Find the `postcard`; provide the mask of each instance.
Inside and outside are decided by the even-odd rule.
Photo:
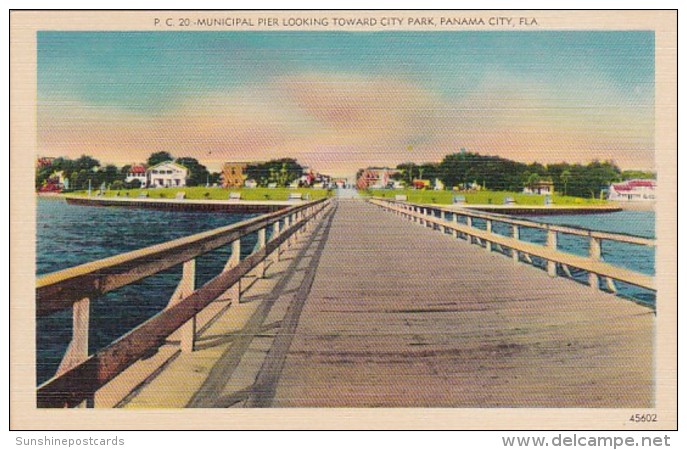
[[[11,383],[10,408],[12,429],[242,429],[671,430],[677,428],[677,202],[677,25],[674,11],[256,11],[12,11],[11,16]]]

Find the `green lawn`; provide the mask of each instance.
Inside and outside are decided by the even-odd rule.
[[[121,197],[137,198],[141,192],[146,192],[149,198],[161,198],[174,199],[177,193],[182,192],[186,192],[186,199],[195,199],[228,200],[230,192],[241,192],[241,200],[256,201],[273,200],[277,201],[284,200],[288,200],[289,193],[294,193],[309,194],[311,201],[331,195],[328,190],[303,188],[303,189],[276,188],[272,189],[267,188],[239,189],[227,189],[216,187],[185,187],[183,188],[159,188],[151,189],[109,190],[105,192],[105,197],[116,197],[118,193]],[[75,191],[69,195],[87,196],[87,191]]]
[[[397,195],[406,195],[409,202],[423,204],[452,204],[454,195],[464,195],[466,204],[474,204],[485,205],[490,204],[499,205],[503,205],[506,197],[513,197],[518,205],[544,205],[544,196],[501,191],[482,191],[467,193],[456,193],[448,191],[418,190],[407,189],[403,190],[379,190],[359,191],[363,195],[370,195],[374,197],[390,198],[392,199]],[[580,198],[553,194],[553,204],[558,205],[570,206],[577,205],[581,206],[602,205],[608,203],[604,200]]]

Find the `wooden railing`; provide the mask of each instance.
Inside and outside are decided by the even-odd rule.
[[[231,299],[238,301],[241,291],[239,284],[241,279],[250,272],[257,272],[259,277],[264,276],[265,260],[269,255],[277,261],[282,252],[295,241],[330,204],[330,199],[320,199],[224,227],[123,254],[42,276],[37,280],[36,297],[36,315],[40,317],[71,308],[73,312],[72,339],[55,376],[37,388],[37,407],[59,407],[92,406],[95,393],[127,368],[151,351],[162,346],[170,335],[176,332],[179,337],[181,351],[193,351],[196,337],[196,315],[221,295],[231,289],[236,290]],[[183,263],[182,278],[167,307],[105,348],[92,355],[88,355],[89,315],[91,300],[104,294]],[[195,258],[226,245],[231,245],[231,255],[221,273],[200,288],[195,289]],[[252,254],[241,260],[241,238],[257,232],[257,243]],[[270,241],[266,241],[266,229],[272,227]]]
[[[522,259],[531,263],[532,255],[545,260],[548,274],[553,277],[557,276],[559,266],[567,276],[572,278],[570,268],[573,267],[587,272],[589,285],[600,290],[599,280],[603,277],[606,287],[612,292],[618,292],[614,281],[619,281],[654,291],[656,290],[654,277],[607,263],[602,260],[602,241],[613,241],[644,246],[655,246],[655,240],[631,235],[603,232],[571,227],[539,223],[498,214],[487,213],[465,209],[452,209],[377,199],[372,199],[368,202],[382,207],[412,221],[440,230],[445,233],[450,230],[454,236],[480,243],[489,251],[498,246],[510,250],[513,261],[518,262]],[[567,234],[587,238],[589,242],[589,255],[585,257],[559,251],[557,247],[558,234]],[[547,237],[546,246],[520,240],[520,232],[522,227],[544,230]],[[512,236],[507,236],[493,232],[493,225],[496,221],[511,226]],[[486,224],[485,229],[473,227],[474,218],[483,220]],[[446,220],[447,214],[452,214],[453,221]],[[465,224],[458,221],[460,216],[465,217]]]

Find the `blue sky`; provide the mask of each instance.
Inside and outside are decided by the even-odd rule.
[[[548,158],[574,160],[574,135],[593,136],[583,157],[613,158],[628,166],[653,164],[654,42],[653,31],[590,32],[586,31],[467,32],[38,32],[38,80],[40,153],[65,153],[66,141],[95,140],[94,128],[102,128],[101,138],[117,139],[109,128],[151,120],[181,141],[172,150],[225,158],[251,159],[301,148],[300,157],[311,158],[326,147],[326,167],[348,159],[335,151],[355,153],[355,163],[398,163],[408,142],[421,146],[413,158],[433,160],[458,147],[525,160]],[[272,140],[249,142],[243,155],[239,150],[247,135],[210,134],[197,139],[179,134],[179,124],[190,115],[194,121],[212,116],[211,129],[222,128],[217,116],[225,117],[227,127],[235,125],[243,108],[254,112],[236,127],[244,131],[265,126]],[[158,131],[136,143],[96,142],[101,159],[108,160],[107,150],[120,152],[108,158],[117,161],[140,158],[141,146],[160,147]],[[369,133],[364,118],[377,120],[389,135]],[[87,117],[88,132],[64,117]],[[503,142],[499,142],[497,130],[505,130]],[[479,139],[483,127],[489,139]],[[537,148],[522,148],[528,141]]]

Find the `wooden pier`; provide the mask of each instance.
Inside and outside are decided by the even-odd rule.
[[[202,242],[194,239],[140,254],[123,265],[121,279],[132,282],[133,261],[157,260],[158,251],[184,250],[184,256],[169,262],[185,266],[176,301],[156,320],[166,331],[147,323],[95,355],[83,355],[83,328],[89,318],[77,296],[64,293],[93,279],[88,296],[96,295],[103,286],[117,287],[119,279],[107,263],[39,279],[39,315],[74,305],[75,347],[79,348],[56,377],[38,388],[38,406],[78,406],[145,408],[312,407],[575,407],[646,408],[654,406],[654,310],[608,293],[615,278],[653,289],[653,278],[610,266],[601,260],[601,241],[608,239],[653,246],[653,241],[628,236],[584,231],[590,240],[590,258],[562,254],[555,247],[555,236],[544,247],[510,238],[447,219],[440,211],[391,202],[353,200],[323,201],[296,206],[218,231],[205,233]],[[248,233],[269,227],[275,227],[270,240],[259,239],[255,253],[241,262],[234,258],[211,286],[193,290],[191,261],[205,250],[231,244]],[[557,275],[559,269],[578,264],[590,271],[589,286]],[[525,263],[530,256],[548,258],[544,271]],[[553,234],[571,231],[562,227],[547,230]],[[498,253],[497,248],[513,248],[512,254]]]

